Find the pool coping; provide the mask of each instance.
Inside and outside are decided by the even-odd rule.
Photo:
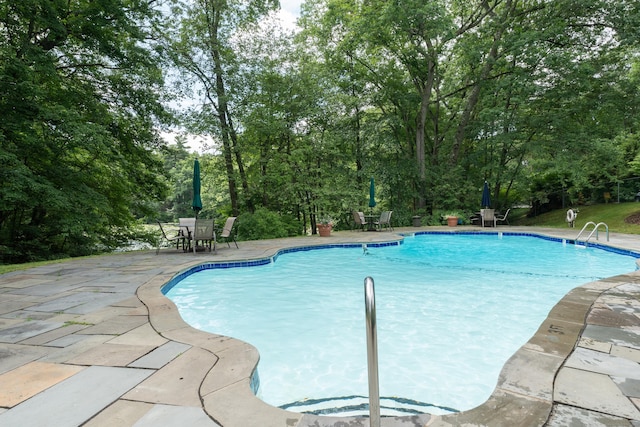
[[[449,415],[429,415],[383,418],[383,426],[394,426],[505,425],[544,425],[550,417],[554,404],[554,380],[567,359],[577,346],[581,335],[586,326],[586,318],[593,305],[602,294],[623,284],[640,282],[635,272],[581,285],[568,293],[557,303],[532,337],[504,365],[493,393],[486,402],[471,410]],[[259,360],[258,352],[253,346],[237,339],[208,333],[193,328],[183,321],[175,305],[162,293],[162,289],[175,277],[184,274],[184,270],[176,273],[168,281],[166,276],[149,282],[138,288],[137,295],[149,310],[149,320],[154,329],[165,338],[201,348],[215,355],[217,361],[205,376],[199,391],[204,409],[212,419],[223,426],[300,427],[368,425],[368,419],[361,417],[333,417],[302,414],[276,408],[267,404],[252,393],[252,379]],[[440,233],[498,234],[498,232],[447,230]],[[280,254],[281,248],[259,259],[272,259]],[[543,233],[527,232],[530,236],[557,239]],[[302,247],[315,248],[327,245],[306,243]],[[256,257],[236,262],[256,262]],[[602,246],[627,251],[616,246],[597,244]],[[403,235],[392,240],[402,240]]]

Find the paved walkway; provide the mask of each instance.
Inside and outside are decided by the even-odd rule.
[[[177,273],[202,262],[270,257],[280,248],[355,241],[362,242],[401,238],[395,233],[338,232],[329,238],[309,237],[240,243],[240,249],[222,247],[215,256],[209,253],[183,254],[167,248],[158,255],[153,251],[117,254],[81,259],[0,275],[0,426],[97,426],[348,427],[369,426],[368,419],[318,417],[279,410],[260,401],[250,392],[250,379],[258,357],[256,349],[240,341],[195,330],[184,323],[173,304],[160,293],[161,287]],[[492,397],[480,407],[456,415],[383,418],[383,427],[449,426],[454,425],[525,426],[640,426],[640,271],[577,287],[555,306],[536,334],[505,364]],[[572,239],[578,230],[499,227],[499,231],[535,232]],[[640,236],[611,235],[609,245],[640,251]],[[465,230],[480,231],[477,227],[458,227]],[[414,228],[397,231],[418,231]]]

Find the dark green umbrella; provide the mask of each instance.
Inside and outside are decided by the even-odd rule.
[[[374,179],[372,176],[370,179],[370,186],[369,193],[370,191],[369,197],[370,195],[369,202],[369,206],[371,209],[371,216],[372,214],[373,209],[376,205],[375,196],[375,186]]]
[[[197,217],[200,210],[202,210],[202,202],[200,192],[201,192],[200,173],[200,167],[198,159],[196,159],[194,164],[193,185],[193,197],[192,208],[195,212],[195,216]]]

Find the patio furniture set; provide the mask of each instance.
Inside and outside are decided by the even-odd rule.
[[[225,222],[223,229],[218,235],[215,228],[215,224],[213,219],[186,218],[179,218],[178,230],[176,236],[168,236],[159,220],[158,223],[162,236],[158,243],[156,254],[158,254],[162,240],[171,244],[176,243],[176,250],[179,250],[181,245],[183,252],[195,252],[198,250],[210,250],[216,251],[216,244],[219,239],[224,239],[230,248],[230,239],[239,248],[234,235],[233,228],[235,223],[236,217],[228,217]]]
[[[504,214],[500,214],[495,211],[495,209],[481,209],[479,213],[475,214],[471,219],[472,224],[476,224],[482,227],[491,226],[496,227],[500,223],[505,223],[509,226],[508,217],[510,210],[509,208]]]
[[[362,212],[356,211],[352,211],[353,216],[354,226],[359,229],[364,231],[366,228],[366,231],[381,231],[385,226],[389,231],[393,231],[393,228],[391,224],[391,216],[394,211],[384,211],[379,215],[366,215]]]

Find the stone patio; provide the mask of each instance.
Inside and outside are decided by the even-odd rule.
[[[243,242],[238,249],[221,246],[216,253],[183,253],[170,249],[116,254],[72,260],[2,275],[0,281],[0,426],[109,426],[336,427],[370,426],[367,418],[336,418],[290,412],[271,407],[255,397],[250,388],[251,375],[259,358],[255,348],[238,340],[194,330],[181,319],[174,304],[162,295],[161,288],[176,274],[200,263],[267,258],[284,248],[335,243],[386,241],[402,238],[401,234],[424,230],[481,231],[478,227],[396,229],[393,233],[334,232],[330,238],[311,237]],[[496,426],[640,426],[640,273],[633,272],[584,285],[569,292],[552,310],[533,337],[505,364],[492,397],[480,407],[457,414],[442,416],[425,415],[383,418],[383,427],[452,426],[457,425]],[[535,233],[570,239],[577,235],[576,229],[553,229],[498,227],[498,231]],[[640,236],[611,234],[610,241],[598,243],[640,252]]]

